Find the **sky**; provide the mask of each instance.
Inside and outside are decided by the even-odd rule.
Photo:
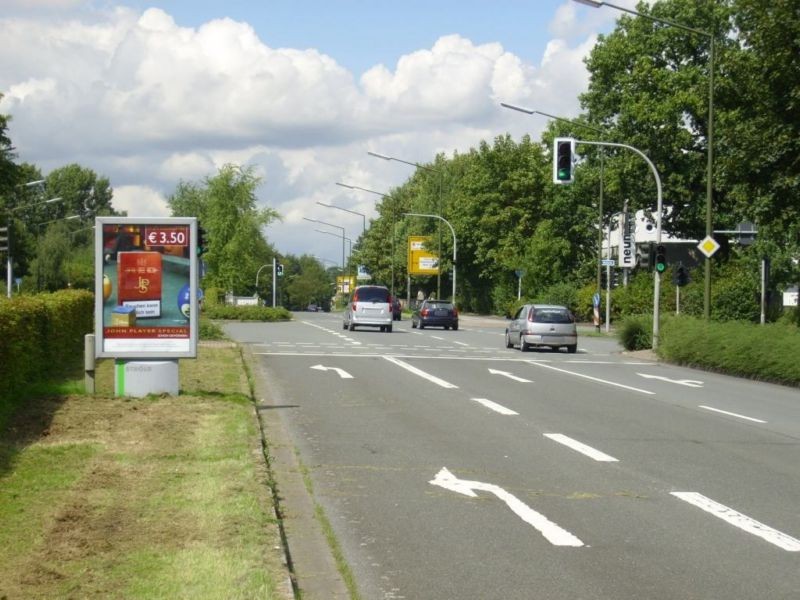
[[[304,217],[336,224],[355,242],[362,231],[362,216],[316,204],[323,201],[374,218],[377,195],[336,186],[337,181],[385,193],[411,177],[414,168],[399,161],[427,164],[439,153],[463,152],[506,133],[539,137],[547,120],[504,109],[500,101],[570,118],[579,115],[579,96],[588,84],[584,61],[600,33],[609,31],[620,13],[610,8],[593,9],[570,0],[407,0],[401,3],[375,0],[190,0],[117,2],[110,0],[0,0],[0,113],[12,116],[8,131],[19,161],[37,165],[44,173],[74,162],[110,179],[114,192],[113,206],[136,218],[170,216],[166,200],[181,181],[200,182],[228,163],[251,167],[262,180],[256,192],[259,206],[274,208],[283,217],[264,231],[280,253],[309,254],[340,264],[342,242],[315,229],[341,234],[338,229],[305,221]],[[387,162],[366,154],[370,151],[400,159]],[[616,0],[616,4],[633,7],[633,0]]]

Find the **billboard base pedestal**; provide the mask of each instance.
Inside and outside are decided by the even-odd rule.
[[[179,395],[179,365],[178,360],[132,360],[116,359],[115,364],[115,396],[143,397],[152,394],[162,394]]]

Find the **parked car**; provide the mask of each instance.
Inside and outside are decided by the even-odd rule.
[[[308,305],[306,310],[309,312],[318,312],[320,309],[318,305],[314,303],[312,303]]]
[[[521,351],[526,351],[533,347],[549,347],[555,350],[565,347],[569,353],[575,353],[577,349],[577,331],[574,316],[569,309],[563,306],[553,305],[526,304],[521,307],[511,319],[505,332],[505,343],[507,348],[518,346]]]
[[[393,320],[392,298],[388,289],[384,286],[364,285],[356,288],[351,299],[347,304],[344,311],[343,328],[352,331],[358,326],[379,327],[381,331],[391,332]]]
[[[401,303],[397,297],[392,299],[392,304],[393,320],[397,321],[401,321],[402,309]]]
[[[427,326],[439,326],[445,329],[451,328],[454,330],[458,330],[458,313],[456,308],[451,302],[439,300],[425,300],[412,312],[412,328],[416,328],[423,329]]]

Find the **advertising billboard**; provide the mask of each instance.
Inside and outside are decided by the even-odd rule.
[[[198,309],[197,262],[197,224],[195,218],[154,218],[98,217],[95,222],[95,353],[97,357],[136,358],[196,358]]]
[[[429,236],[408,236],[408,261],[407,270],[409,275],[437,275],[439,272],[439,257],[425,249],[431,246],[433,239]]]

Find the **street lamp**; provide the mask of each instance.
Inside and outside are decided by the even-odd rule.
[[[596,271],[596,279],[597,293],[601,294],[601,265],[603,241],[603,220],[604,190],[604,159],[605,151],[601,148],[599,203],[598,236],[598,257]],[[546,113],[542,111],[525,108],[505,103],[500,103],[503,107],[528,114],[537,114],[562,122],[575,126],[585,127],[584,128],[601,134],[605,133],[602,129],[577,121],[567,119]],[[599,332],[599,321],[597,326]]]
[[[439,177],[439,188],[438,217],[441,218],[442,210],[443,178],[443,171],[434,167],[424,165],[414,162],[408,161],[374,152],[368,150],[367,154],[388,161],[394,161],[399,162],[422,169],[438,173]],[[441,297],[441,274],[437,273],[437,296]],[[438,254],[441,255],[441,228],[438,226]]]
[[[411,213],[403,213],[404,215],[409,216],[432,218],[438,219],[446,224],[450,228],[453,238],[453,255],[452,264],[453,270],[452,293],[452,303],[456,305],[456,270],[457,248],[457,243],[455,231],[451,224],[441,216],[429,214]]]
[[[708,116],[707,177],[706,212],[706,236],[710,237],[712,233],[712,183],[713,163],[714,81],[714,38],[711,33],[684,25],[680,23],[646,14],[601,0],[573,0],[579,3],[595,8],[606,6],[655,22],[667,25],[709,38],[709,93]],[[710,257],[705,258],[704,303],[704,318],[709,321],[710,315],[711,266]]]
[[[362,238],[365,233],[366,227],[366,215],[362,213],[345,208],[338,206],[317,201],[316,204],[323,206],[340,210],[353,214],[357,215],[362,217],[363,224],[362,225]]]
[[[314,219],[303,217],[303,219],[308,221],[325,225],[333,227],[341,230],[342,246],[342,272],[344,275],[345,269],[345,228],[337,225]]]

